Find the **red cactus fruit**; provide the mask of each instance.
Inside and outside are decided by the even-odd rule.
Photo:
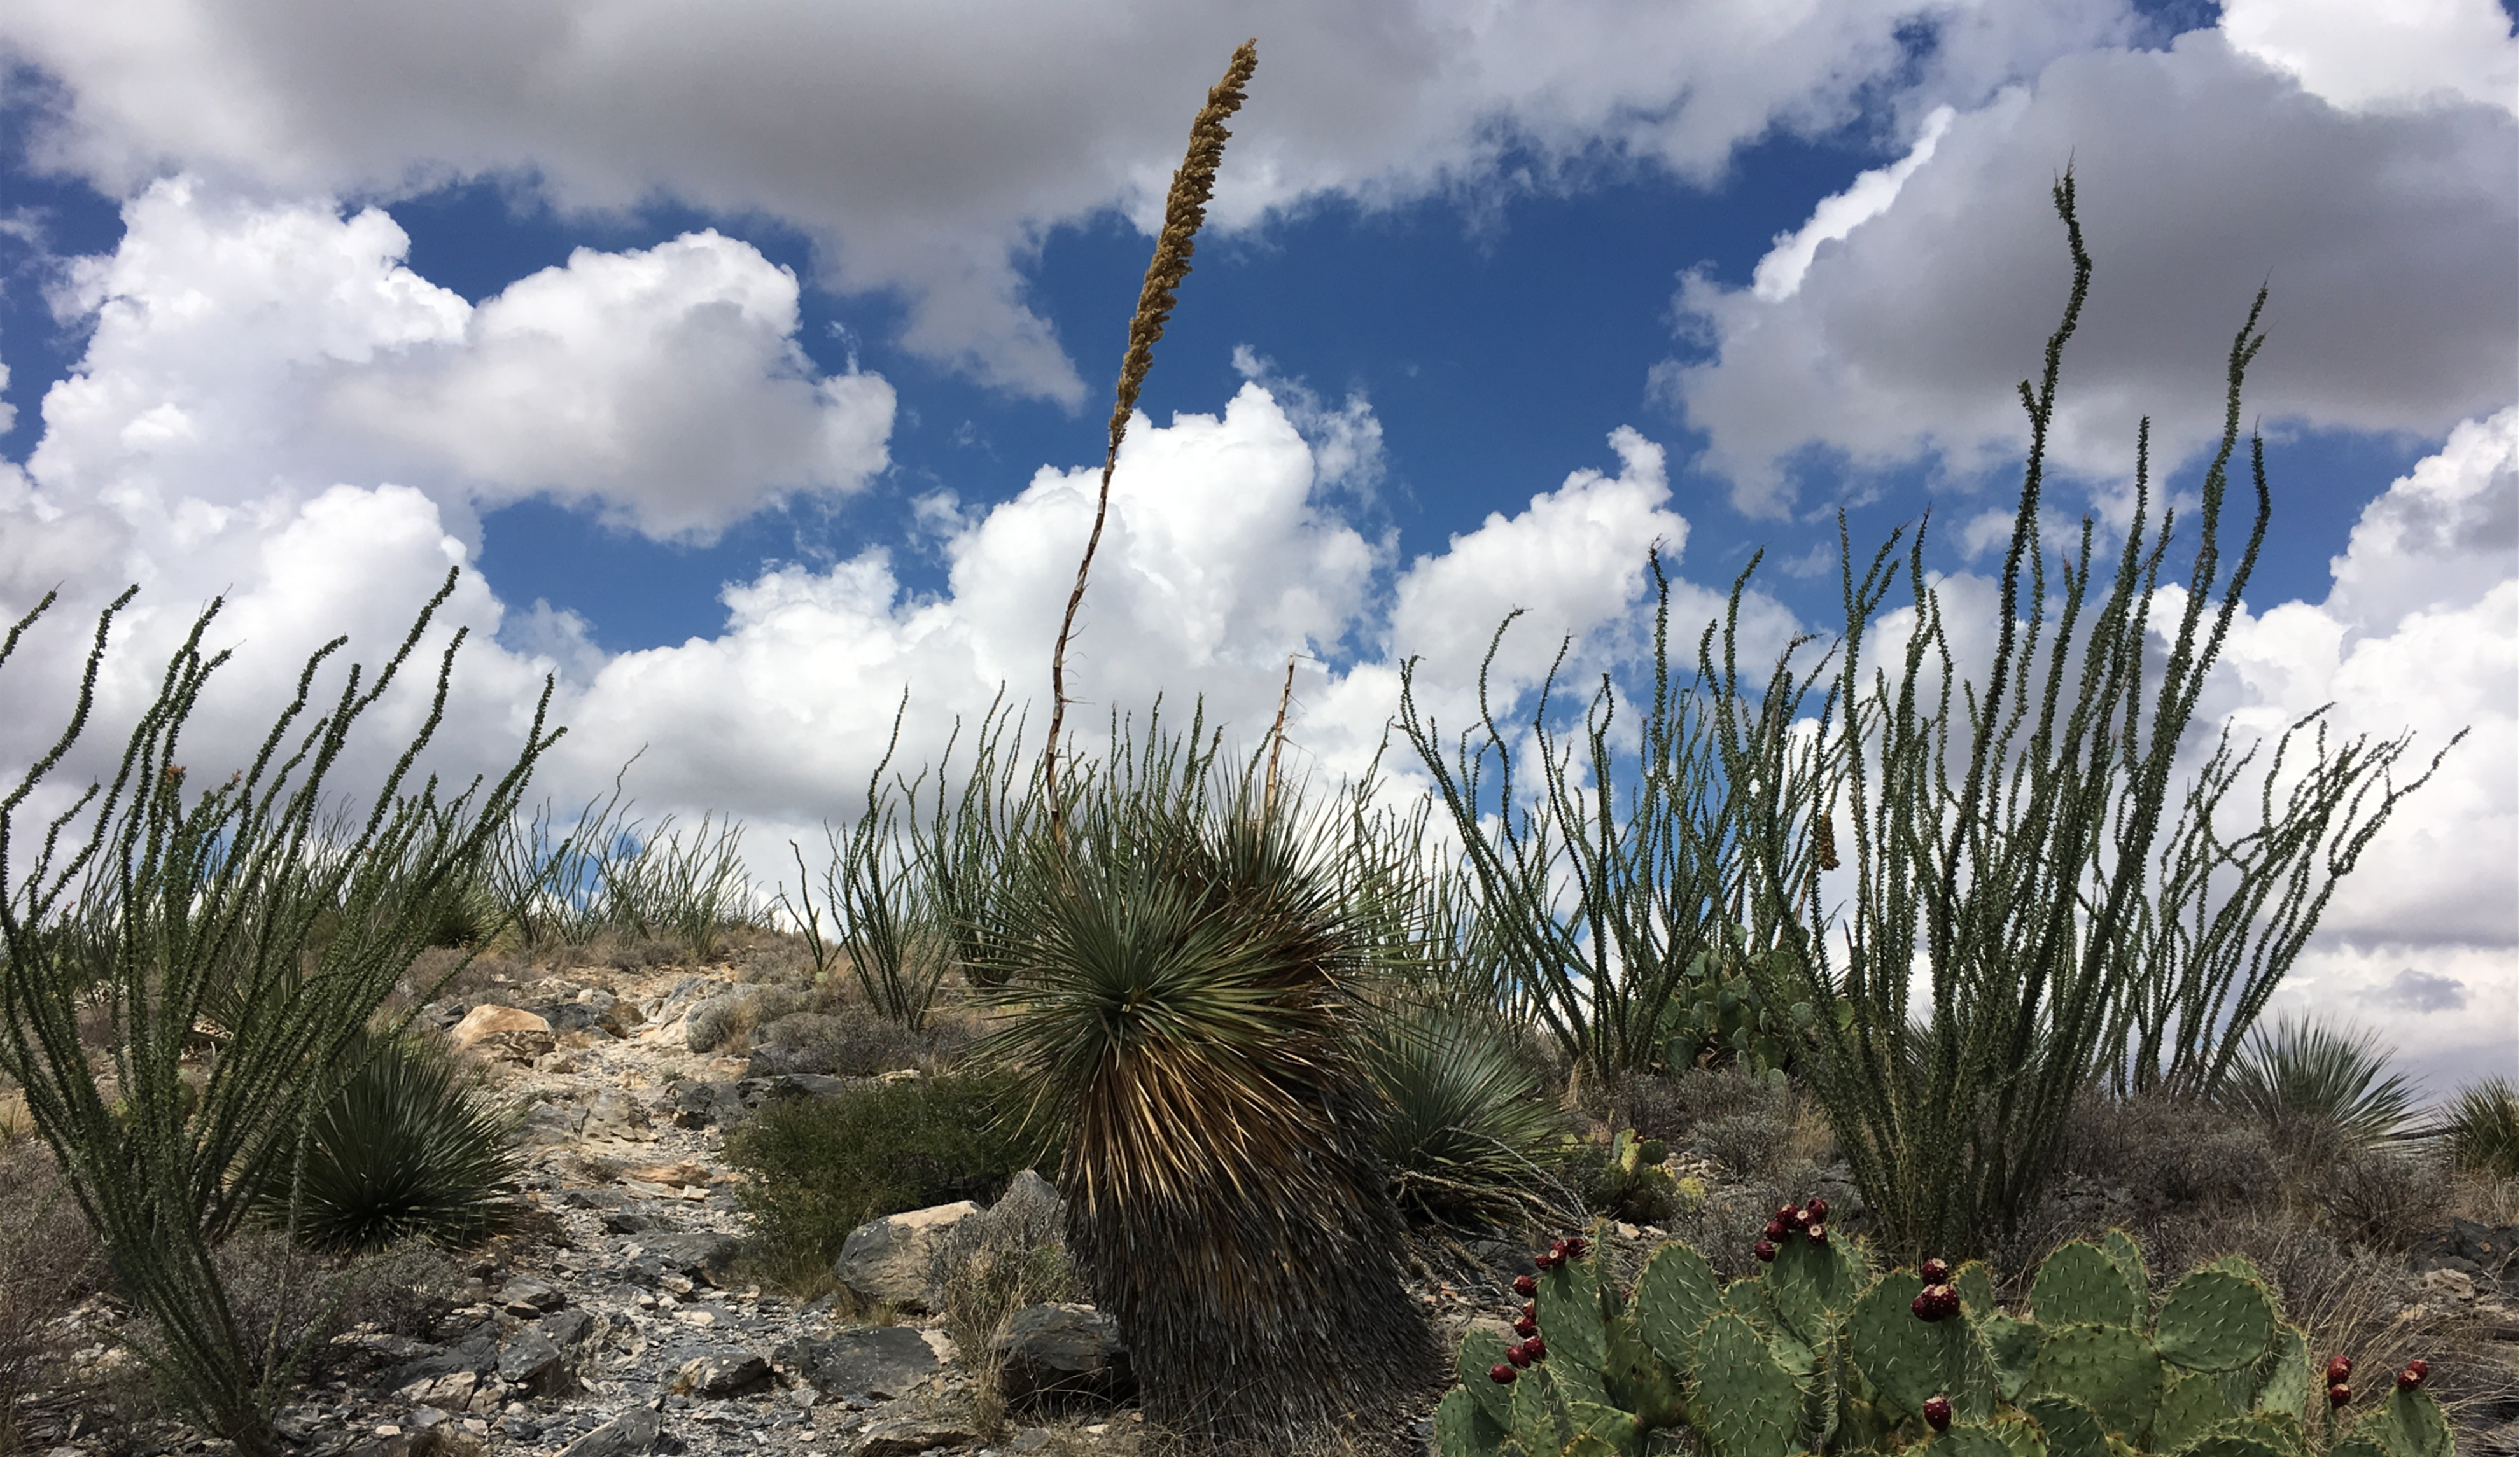
[[[1799,1208],[1792,1204],[1779,1205],[1776,1213],[1777,1220],[1790,1223],[1799,1221],[1801,1217]]]
[[[2341,1382],[2330,1384],[2326,1391],[2332,1408],[2340,1408],[2350,1401],[2352,1394],[2349,1387]]]
[[[2396,1382],[2399,1391],[2411,1391],[2421,1388],[2428,1375],[2428,1363],[2420,1358],[2408,1363],[2398,1375]]]
[[[1500,1385],[1509,1385],[1516,1379],[1517,1373],[1514,1367],[1508,1364],[1500,1363],[1491,1367],[1488,1374],[1491,1380]]]
[[[1755,1243],[1752,1252],[1757,1259],[1763,1262],[1772,1262],[1777,1257],[1777,1247],[1772,1241],[1763,1238]]]
[[[1937,1433],[1945,1432],[1950,1428],[1953,1418],[1952,1404],[1946,1396],[1937,1395],[1927,1399],[1922,1405],[1921,1413],[1930,1427]]]
[[[1912,1302],[1912,1311],[1917,1318],[1931,1323],[1940,1321],[1958,1311],[1960,1302],[1949,1285],[1937,1284],[1925,1287]]]
[[[1511,1288],[1515,1294],[1528,1298],[1536,1296],[1537,1284],[1536,1279],[1530,1275],[1519,1275],[1514,1278]]]
[[[1827,1233],[1826,1226],[1820,1222],[1812,1222],[1806,1231],[1807,1235],[1815,1244],[1824,1246],[1827,1241]]]
[[[2349,1380],[2354,1364],[2350,1358],[2340,1354],[2330,1358],[2325,1369],[2325,1377],[2328,1384],[2332,1386],[2344,1383]]]
[[[1562,1238],[1552,1239],[1549,1248],[1550,1255],[1561,1259],[1567,1257],[1570,1253],[1569,1240]]]
[[[1537,1334],[1536,1322],[1529,1314],[1518,1318],[1511,1327],[1518,1337],[1529,1338]]]
[[[1530,1363],[1530,1358],[1523,1344],[1517,1343],[1508,1347],[1505,1353],[1508,1361],[1516,1368],[1527,1367]]]
[[[1762,1231],[1763,1238],[1772,1241],[1782,1239],[1786,1231],[1786,1227],[1782,1220],[1771,1219]]]
[[[1522,1343],[1521,1348],[1529,1360],[1534,1361],[1546,1360],[1547,1349],[1544,1338],[1537,1336],[1533,1336]]]
[[[1820,1223],[1825,1220],[1829,1207],[1825,1198],[1813,1198],[1806,1207],[1807,1218],[1814,1223]]]
[[[1919,1266],[1919,1273],[1926,1285],[1941,1285],[1949,1283],[1951,1276],[1951,1270],[1947,1262],[1939,1258],[1928,1258]]]
[[[1564,1253],[1568,1258],[1587,1258],[1591,1251],[1591,1242],[1585,1236],[1577,1235],[1568,1238],[1564,1243]]]
[[[1524,1318],[1536,1319],[1536,1302],[1526,1301],[1521,1308],[1520,1315]]]

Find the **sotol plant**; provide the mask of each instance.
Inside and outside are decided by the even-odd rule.
[[[1580,1240],[1560,1241],[1515,1288],[1530,1297],[1514,1341],[1473,1330],[1459,1350],[1461,1385],[1441,1401],[1435,1427],[1442,1457],[1626,1457],[1666,1449],[1684,1429],[1710,1457],[1783,1457],[1799,1451],[1890,1452],[1912,1448],[1957,1457],[2452,1457],[2452,1428],[2413,1361],[2378,1398],[2356,1395],[2349,1361],[2316,1364],[2300,1330],[2283,1323],[2271,1291],[2245,1259],[2217,1259],[2173,1284],[2155,1309],[2139,1251],[2124,1232],[2062,1247],[2039,1269],[2024,1312],[2000,1309],[1985,1266],[1935,1261],[1875,1275],[1865,1244],[1828,1232],[1822,1202],[1778,1211],[1758,1275],[1724,1285],[1697,1252],[1674,1243],[1657,1250],[1626,1292],[1604,1282]]]

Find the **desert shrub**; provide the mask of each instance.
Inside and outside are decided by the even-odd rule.
[[[68,1190],[60,1182],[48,1151],[29,1139],[0,1149],[0,1451],[15,1450],[20,1437],[18,1421],[22,1400],[59,1389],[46,1370],[64,1352],[62,1335],[54,1323],[93,1290],[103,1271],[101,1250]]]
[[[797,1073],[865,1077],[919,1066],[938,1045],[933,1032],[916,1033],[859,1003],[842,1003],[830,1012],[794,1012],[759,1027],[752,1054],[753,1074]]]
[[[1428,1218],[1476,1223],[1546,1214],[1567,1203],[1548,1188],[1563,1119],[1540,1096],[1527,1060],[1517,1054],[1510,1033],[1437,1008],[1420,1006],[1393,1010],[1376,1019],[1364,1041],[1364,1068],[1388,1106],[1378,1147],[1395,1195],[1404,1207]]]
[[[2506,1181],[2520,1178],[2520,1096],[2511,1078],[2502,1077],[2465,1085],[2442,1113],[2431,1131],[2457,1170]]]
[[[1682,1193],[1670,1174],[1659,1166],[1669,1157],[1669,1147],[1659,1140],[1641,1138],[1633,1128],[1617,1130],[1606,1143],[1581,1143],[1565,1164],[1565,1178],[1579,1193],[1588,1210],[1602,1216],[1640,1224],[1657,1224],[1681,1209]]]
[[[2286,1017],[2271,1031],[2262,1027],[2251,1032],[2245,1056],[2235,1065],[2219,1097],[2224,1104],[2264,1124],[2293,1152],[2317,1156],[2354,1151],[2405,1134],[2414,1109],[2415,1089],[2405,1077],[2389,1070],[2391,1055],[2375,1033]]]
[[[2267,1127],[2253,1121],[2235,1120],[2228,1111],[2199,1099],[2161,1095],[2119,1097],[2094,1089],[2079,1100],[2068,1122],[2059,1171],[2086,1177],[2105,1187],[2124,1190],[2132,1203],[2145,1209],[2223,1203],[2263,1204],[2286,1183],[2285,1164]]]
[[[376,1251],[414,1237],[454,1249],[472,1243],[510,1222],[522,1208],[518,1186],[522,1170],[517,1115],[490,1102],[441,1043],[424,1037],[374,1038],[362,1066],[315,1117],[302,1168],[274,1167],[258,1203],[263,1218],[277,1226],[290,1226],[294,1194],[294,1235],[310,1249],[344,1253]]]
[[[691,1008],[685,1023],[687,1047],[694,1052],[726,1051],[748,1046],[754,1029],[809,1007],[812,999],[805,993],[781,986],[742,986],[709,997]]]
[[[961,1199],[990,1197],[1018,1170],[1048,1163],[1054,1152],[1019,1135],[1012,1126],[1021,1092],[1006,1080],[947,1076],[868,1085],[833,1098],[786,1100],[770,1104],[728,1136],[727,1160],[749,1175],[738,1190],[739,1201],[751,1221],[763,1263],[773,1269],[825,1265],[838,1254],[850,1231],[872,1218]]]
[[[2446,1162],[2414,1148],[2352,1149],[2325,1165],[2306,1186],[2308,1194],[2327,1222],[2347,1238],[2383,1250],[2405,1252],[2447,1225],[2451,1201],[2450,1176]]]
[[[1045,1184],[1019,1179],[993,1207],[957,1224],[935,1253],[933,1287],[939,1291],[939,1314],[975,1385],[974,1414],[985,1435],[997,1435],[1007,1408],[998,1381],[1003,1365],[990,1347],[1015,1312],[1034,1304],[1082,1299],[1084,1289],[1064,1247],[1064,1209]]]
[[[1708,1124],[1731,1118],[1764,1121],[1773,1130],[1793,1121],[1793,1096],[1783,1081],[1750,1077],[1733,1070],[1688,1068],[1674,1073],[1629,1075],[1606,1087],[1600,1100],[1609,1122],[1635,1127],[1643,1136],[1661,1139],[1678,1147],[1688,1148]],[[1705,1153],[1732,1167],[1738,1167],[1709,1150]]]

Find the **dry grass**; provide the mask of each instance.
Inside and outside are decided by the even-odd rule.
[[[1010,1404],[1001,1383],[1005,1361],[991,1347],[1016,1311],[1048,1302],[1083,1300],[1082,1287],[1064,1249],[1062,1213],[1055,1203],[1016,1195],[959,1224],[935,1255],[940,1316],[961,1356],[959,1366],[972,1378],[971,1415],[980,1436],[993,1441],[1006,1435]]]
[[[68,1399],[73,1395],[54,1369],[70,1345],[61,1319],[97,1289],[104,1273],[102,1252],[75,1203],[58,1181],[50,1152],[32,1138],[21,1138],[0,1149],[0,1452],[17,1449],[22,1409],[38,1398]]]

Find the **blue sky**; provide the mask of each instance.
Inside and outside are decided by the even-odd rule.
[[[2488,2],[2129,7],[2117,1],[1498,6],[1476,26],[1411,6],[1156,7],[1111,0],[988,18],[916,6],[826,14],[737,4],[696,37],[666,12],[386,8],[365,15],[150,0],[158,24],[106,28],[73,3],[12,7],[0,175],[2,608],[14,619],[58,585],[68,610],[22,682],[68,682],[79,614],[143,582],[112,723],[204,598],[230,594],[233,702],[206,705],[202,752],[258,739],[275,689],[335,631],[374,658],[450,562],[469,569],[449,618],[473,630],[444,768],[491,769],[547,671],[573,733],[543,778],[563,803],[594,793],[645,743],[630,788],[647,814],[737,814],[764,877],[850,809],[905,685],[914,754],[996,691],[1038,698],[1125,326],[1187,118],[1234,41],[1257,32],[1262,64],[1117,485],[1122,535],[1099,568],[1078,671],[1096,709],[1200,691],[1237,725],[1267,711],[1285,653],[1304,652],[1295,736],[1328,774],[1361,767],[1393,708],[1398,659],[1422,654],[1431,700],[1456,723],[1497,618],[1531,610],[1500,684],[1527,693],[1561,633],[1584,673],[1633,668],[1649,543],[1670,550],[1688,637],[1760,547],[1753,642],[1838,629],[1835,508],[1863,553],[1930,506],[1962,648],[1983,643],[2022,444],[2010,381],[2034,371],[2068,275],[2046,187],[2071,161],[2099,274],[2068,363],[2050,529],[2089,511],[2122,532],[2137,416],[2154,415],[2161,484],[2187,508],[2220,415],[2222,354],[2261,282],[2273,293],[2246,420],[2267,430],[2275,517],[2207,717],[2254,733],[2336,699],[2349,732],[2415,732],[2416,764],[2464,725],[2472,737],[2369,853],[2293,981],[2299,998],[2384,1026],[2437,1081],[2511,1064],[2520,1001],[2520,745],[2515,721],[2514,66],[2507,12]],[[12,688],[0,759],[21,766],[55,717]]]

